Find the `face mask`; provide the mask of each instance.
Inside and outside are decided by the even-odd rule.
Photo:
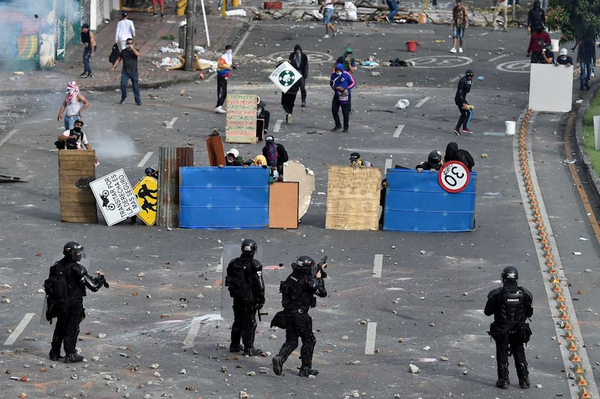
[[[301,55],[301,51],[299,50],[298,50],[295,52],[297,56],[300,56]]]
[[[341,74],[342,76],[342,72],[340,71],[336,71],[336,75],[340,76]]]
[[[79,133],[80,131],[81,133],[81,127],[74,127],[73,131],[74,129],[74,131]]]
[[[232,50],[230,49],[231,50],[227,50],[226,53],[228,54],[232,54]]]

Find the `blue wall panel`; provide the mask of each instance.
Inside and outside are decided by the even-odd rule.
[[[469,185],[462,192],[454,194],[443,191],[438,182],[438,174],[425,171],[420,173],[415,170],[405,169],[387,169],[387,188],[384,215],[384,230],[422,232],[450,232],[471,231],[474,227],[474,215],[476,196],[476,173],[471,172]]]
[[[222,168],[214,167],[181,167],[180,172],[180,206],[179,215],[181,228],[206,229],[215,228],[231,229],[246,228],[251,229],[268,228],[269,178],[269,170],[259,167],[226,167]]]

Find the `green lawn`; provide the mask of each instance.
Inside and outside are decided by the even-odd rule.
[[[595,150],[594,130],[593,121],[593,116],[600,116],[600,93],[598,91],[590,103],[590,106],[584,115],[583,122],[583,133],[585,149],[591,159],[594,168],[600,176],[600,150]]]

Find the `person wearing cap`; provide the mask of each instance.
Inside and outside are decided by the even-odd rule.
[[[62,119],[64,113],[64,126],[66,130],[73,129],[75,121],[81,118],[83,113],[90,105],[89,101],[81,94],[78,86],[75,81],[70,81],[67,86],[67,92],[58,113],[57,118],[58,122]]]
[[[543,63],[542,50],[551,44],[551,40],[549,34],[545,32],[543,26],[539,25],[535,27],[535,31],[531,34],[530,41],[527,51],[527,57],[531,57],[531,63]]]
[[[265,136],[265,145],[262,150],[262,153],[267,160],[267,164],[271,167],[276,167],[278,172],[279,176],[283,176],[283,164],[288,161],[289,157],[287,152],[285,148],[282,144],[276,143],[272,135]]]
[[[350,154],[350,159],[349,157],[350,165],[348,166],[355,168],[369,168],[373,166],[370,162],[366,161],[363,160],[358,152],[354,152]]]
[[[457,42],[459,45],[458,50],[459,54],[463,52],[464,38],[465,31],[469,24],[468,11],[466,7],[462,4],[462,0],[456,0],[456,4],[452,11],[451,27],[453,28],[453,46],[450,52],[455,54],[457,51]]]
[[[257,95],[257,129],[256,134],[258,142],[263,141],[263,137],[268,134],[268,130],[270,121],[270,112],[266,108],[266,103],[260,99]]]
[[[353,77],[349,72],[345,71],[342,63],[338,63],[330,79],[330,85],[334,93],[332,101],[332,113],[335,125],[332,131],[337,131],[342,129],[342,125],[339,116],[339,109],[342,108],[343,119],[343,131],[347,132],[349,128],[349,123],[351,107],[351,90],[355,87],[356,83]]]
[[[468,69],[463,77],[459,81],[455,97],[455,102],[461,114],[455,127],[454,132],[457,135],[466,134],[470,134],[472,133],[468,126],[472,117],[472,108],[468,103],[466,97],[470,91],[474,74],[472,70]],[[462,133],[460,129],[462,125]]]
[[[81,130],[85,123],[80,119],[75,121],[73,129],[67,130],[58,136],[57,140],[58,140],[57,144],[60,142],[64,142],[64,147],[59,147],[68,150],[83,150],[84,148],[88,150],[93,150],[92,146],[89,143],[86,134]],[[95,162],[98,163],[97,158],[95,158]]]
[[[239,155],[239,151],[237,149],[233,148],[232,148],[225,154],[226,156],[226,166],[244,166],[245,163],[243,158]]]
[[[126,47],[126,43],[128,39],[133,39],[135,36],[135,27],[133,21],[129,20],[127,12],[121,12],[122,19],[118,22],[115,33],[115,41],[119,46],[120,50],[124,50]]]
[[[565,47],[560,50],[559,56],[556,60],[556,64],[557,66],[562,65],[569,67],[573,65],[573,58],[568,55],[568,51]]]
[[[88,23],[81,26],[81,41],[84,46],[83,58],[84,70],[80,77],[83,78],[89,78],[94,77],[90,66],[90,59],[94,56],[96,49],[96,45],[95,34],[90,31]]]

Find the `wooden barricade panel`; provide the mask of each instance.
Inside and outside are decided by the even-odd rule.
[[[225,165],[226,161],[223,146],[222,139],[220,135],[214,135],[216,136],[211,136],[206,139],[206,143],[209,161],[210,166],[214,166]]]
[[[326,229],[343,230],[378,230],[381,177],[381,170],[374,168],[358,168],[335,166],[330,166],[328,177],[327,209],[326,214]]]
[[[307,168],[298,161],[294,160],[284,163],[284,182],[299,182],[299,220],[306,214],[310,204],[312,194],[315,189],[315,176],[313,171]]]
[[[96,201],[92,192],[89,186],[90,182],[96,179],[95,170],[95,151],[64,150],[58,150],[59,170],[59,194],[61,219],[63,222],[82,223],[98,223]]]
[[[298,229],[298,216],[299,182],[276,182],[270,185],[269,194],[269,228],[281,228]]]

